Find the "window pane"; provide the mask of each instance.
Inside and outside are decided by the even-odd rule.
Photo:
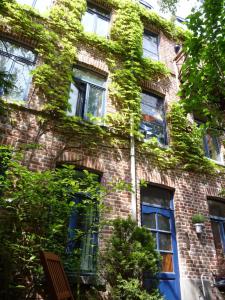
[[[142,219],[142,225],[148,228],[152,229],[156,229],[156,214],[154,213],[150,213],[152,214],[143,214]]]
[[[77,87],[73,84],[71,84],[71,88],[70,92],[69,103],[71,106],[70,110],[67,113],[68,116],[75,116],[76,114],[77,103],[79,95],[79,91]]]
[[[160,206],[166,208],[170,208],[170,202],[172,198],[172,192],[169,190],[154,186],[150,185],[146,186],[148,187],[142,187],[141,190],[141,196],[142,202],[146,203]]]
[[[172,254],[162,253],[161,252],[162,260],[162,272],[173,272],[173,256]]]
[[[222,217],[225,218],[225,202],[223,202],[212,200],[208,200],[209,208],[209,214],[212,216]]]
[[[159,249],[162,250],[171,251],[172,249],[171,238],[171,234],[161,233],[159,233]]]
[[[211,220],[212,229],[214,241],[215,247],[217,249],[221,249],[222,247],[221,239],[220,230],[220,226],[219,222],[214,222],[216,221]]]
[[[142,99],[141,104],[142,112],[143,116],[151,116],[152,118],[147,121],[149,121],[156,120],[162,122],[163,122],[164,118],[163,101],[164,100],[160,98],[150,94],[142,93]]]
[[[95,15],[92,13],[88,11],[87,11],[82,18],[82,25],[84,26],[84,30],[88,32],[94,32],[95,28],[94,29],[95,25]]]
[[[96,35],[97,34],[101,36],[107,37],[108,33],[109,23],[108,21],[99,17],[97,17],[96,31]]]
[[[86,113],[84,114],[90,114],[96,117],[102,117],[103,113],[103,98],[104,92],[103,90],[93,86],[90,86],[89,94],[88,99],[85,110]]]
[[[150,57],[150,58],[158,60],[158,37],[153,34],[149,34],[151,33],[147,34],[144,34],[143,39],[143,53],[144,57]]]
[[[37,0],[34,7],[35,7],[35,9],[39,10],[40,13],[43,13],[50,9],[52,5],[53,1],[54,0]]]
[[[221,161],[220,148],[219,142],[217,137],[206,134],[204,138],[205,139],[206,147],[206,156],[207,156],[212,159],[217,161]]]
[[[150,122],[146,122],[142,121],[140,127],[140,132],[144,135],[145,139],[149,139],[155,137],[156,137],[161,144],[166,144],[166,140],[164,130],[164,126],[155,122],[153,123],[154,122],[148,123]]]
[[[163,99],[160,98],[150,94],[144,93],[142,93],[142,100],[141,104],[142,108],[142,116],[143,120],[141,123],[140,130],[144,135],[146,139],[153,138],[151,137],[156,137],[159,141],[160,143],[165,144],[166,142],[165,128],[165,124],[164,119],[165,119],[163,105]]]
[[[105,78],[95,73],[90,71],[86,71],[81,69],[76,69],[78,68],[74,69],[74,74],[75,78],[77,78],[83,80],[83,81],[91,83],[105,88],[106,82]]]
[[[162,215],[158,214],[158,229],[161,230],[170,231],[170,219]]]
[[[0,40],[0,55],[10,57],[14,56],[14,60],[21,61],[22,59],[22,61],[26,60],[34,64],[36,55],[30,50],[12,43],[4,40]]]
[[[24,4],[32,6],[33,4],[33,0],[15,0],[20,4]]]

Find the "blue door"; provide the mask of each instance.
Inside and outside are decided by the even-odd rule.
[[[162,258],[161,269],[159,276],[159,287],[160,291],[164,296],[166,300],[180,300],[180,294],[179,273],[177,251],[174,216],[173,205],[173,195],[172,191],[156,186],[150,185],[141,189],[142,207],[142,225],[149,229],[155,238],[157,251],[159,252]],[[151,283],[151,279],[146,280],[145,284]]]

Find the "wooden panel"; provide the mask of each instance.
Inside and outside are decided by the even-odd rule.
[[[41,262],[48,281],[49,291],[51,294],[53,300],[74,300],[68,281],[61,262],[58,256],[54,254],[54,253],[41,251],[40,256]]]

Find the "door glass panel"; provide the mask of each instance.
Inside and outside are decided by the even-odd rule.
[[[154,213],[150,213],[152,214],[143,214],[142,221],[143,226],[144,226],[151,229],[156,229],[156,214]]]
[[[157,249],[157,233],[152,231],[151,232],[151,233],[155,242],[155,249]]]
[[[159,249],[162,250],[170,251],[172,250],[171,241],[171,234],[159,233]]]
[[[211,216],[224,217],[225,219],[225,202],[212,200],[208,200],[209,206],[209,212]]]
[[[212,220],[211,221],[212,229],[214,241],[215,247],[217,249],[221,249],[222,247],[221,241],[220,230],[220,225],[219,223]]]
[[[161,267],[162,266],[161,272],[171,272],[175,271],[173,269],[173,256],[172,254],[164,253],[160,253],[162,257]]]
[[[88,101],[86,109],[86,114],[90,114],[96,117],[100,117],[102,116],[103,104],[103,95],[104,91],[101,89],[97,88],[93,86],[90,86]]]
[[[164,216],[159,214],[158,217],[158,229],[161,230],[170,231],[170,219]]]
[[[150,204],[159,206],[165,208],[170,208],[170,201],[172,197],[171,192],[170,190],[163,189],[156,186],[152,186],[148,185],[147,187],[143,187],[141,190],[141,196],[142,202]]]

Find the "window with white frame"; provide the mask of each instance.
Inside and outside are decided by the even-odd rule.
[[[36,59],[36,54],[31,50],[23,46],[7,40],[0,38],[0,71],[2,74],[9,75],[13,78],[13,87],[8,95],[4,94],[4,89],[0,86],[0,92],[1,96],[6,99],[17,100],[27,100],[27,98],[32,77],[31,75],[31,71],[34,67]]]
[[[74,82],[71,86],[70,98],[69,99],[70,109],[67,114],[70,116],[78,116],[84,119],[88,120],[90,116],[99,117],[103,117],[105,109],[105,96],[106,82],[106,78],[97,73],[87,70],[80,68],[74,68]]]
[[[145,138],[145,139],[149,139],[153,137],[156,137],[160,143],[165,145],[167,140],[166,135],[166,124],[165,119],[164,104],[164,100],[160,97],[148,92],[143,92],[142,95],[141,107],[142,113],[142,119],[140,127],[140,131],[144,134]]]
[[[215,247],[218,250],[225,252],[225,201],[216,199],[208,199],[209,211],[214,241]]]
[[[39,10],[39,12],[43,13],[47,11],[53,4],[53,0],[15,0],[20,4],[25,4],[30,6],[38,10]]]
[[[144,31],[143,38],[143,56],[146,58],[150,58],[154,60],[159,60],[159,53],[158,49],[159,43],[159,39],[157,34],[148,31]]]
[[[109,32],[110,14],[109,12],[101,8],[88,3],[88,7],[86,12],[82,19],[82,23],[86,32],[92,32],[104,37],[107,37]]]

